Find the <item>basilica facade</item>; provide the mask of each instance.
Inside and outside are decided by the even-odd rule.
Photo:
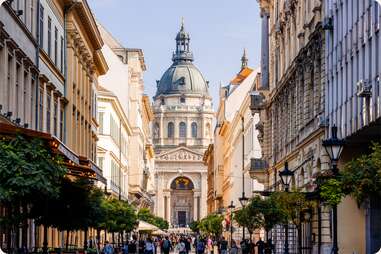
[[[213,113],[211,97],[208,90],[208,82],[193,63],[194,58],[190,48],[190,37],[182,24],[176,38],[176,49],[172,57],[173,63],[157,82],[157,90],[154,100],[153,140],[155,153],[155,184],[156,188],[155,199],[155,213],[168,221],[172,227],[185,227],[191,222],[206,216],[207,178],[207,169],[203,162],[203,154],[213,139],[212,130]]]

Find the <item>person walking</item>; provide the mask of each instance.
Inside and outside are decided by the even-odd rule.
[[[238,254],[238,248],[236,243],[235,240],[232,240],[232,245],[230,249],[230,254]]]
[[[191,250],[191,242],[192,242],[191,238],[187,237],[189,238],[184,238],[184,241],[186,250],[186,254],[190,254],[189,253]]]
[[[264,240],[263,242],[261,238],[258,238],[260,239],[256,242],[255,246],[257,246],[258,254],[264,254],[265,244]]]
[[[107,241],[105,241],[105,245],[102,252],[105,254],[114,254],[114,249],[112,245]]]
[[[203,239],[202,238],[198,238],[200,239],[196,240],[196,253],[199,254],[204,254],[205,250],[205,243]]]
[[[224,238],[226,237],[222,237],[221,241],[220,242],[219,247],[221,254],[227,254],[228,246],[228,241]]]
[[[137,252],[137,238],[135,234],[134,236],[133,234],[132,239],[133,240],[129,241],[128,246],[128,250],[129,254],[136,254]]]
[[[148,237],[146,241],[145,240],[144,250],[144,254],[154,254],[154,244],[151,238],[152,237]]]
[[[162,243],[162,250],[163,254],[169,254],[169,253],[172,248],[172,246],[171,241],[170,241],[168,236],[165,236],[165,238]]]
[[[186,249],[185,245],[184,240],[183,238],[180,238],[179,237],[178,242],[176,246],[176,252],[177,250],[179,254],[186,254]]]

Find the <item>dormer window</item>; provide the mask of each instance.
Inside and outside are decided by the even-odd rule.
[[[185,101],[185,97],[180,97],[180,103],[185,103],[186,99]]]
[[[161,98],[161,105],[165,105],[165,101],[164,98]]]

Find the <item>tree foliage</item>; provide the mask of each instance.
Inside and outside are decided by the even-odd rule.
[[[381,197],[381,144],[373,142],[371,146],[371,151],[369,154],[365,154],[353,159],[347,163],[345,165],[339,175],[328,180],[322,181],[318,181],[320,197],[330,205],[337,205],[343,196],[350,195],[354,198],[359,206],[371,197]]]
[[[252,235],[256,229],[260,229],[264,224],[264,212],[262,208],[264,203],[263,200],[262,201],[260,197],[254,197],[245,207],[235,212],[234,217],[235,221],[241,226],[245,226]]]
[[[36,138],[28,139],[20,135],[12,139],[1,138],[0,143],[0,202],[10,210],[10,216],[1,220],[3,223],[17,225],[24,219],[29,216],[29,209],[35,205],[36,198],[42,198],[47,199],[57,197],[60,191],[58,183],[66,173],[66,169],[63,165],[60,157],[51,153],[47,147],[50,145],[45,141]],[[25,208],[20,210],[20,206]]]
[[[110,232],[122,232],[124,231],[131,232],[134,228],[136,226],[137,220],[135,209],[125,201],[114,199],[104,199],[102,205],[105,212],[105,219],[103,223],[101,223],[102,227],[107,229]]]
[[[198,233],[199,231],[199,226],[200,222],[198,221],[192,221],[189,225],[189,227],[193,232]]]
[[[199,223],[198,227],[201,232],[205,234],[211,234],[209,235],[219,236],[222,232],[223,228],[222,224],[223,218],[221,215],[211,214],[206,217],[202,219]]]

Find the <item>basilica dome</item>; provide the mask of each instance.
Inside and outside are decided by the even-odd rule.
[[[176,50],[173,55],[172,59],[173,63],[165,72],[159,81],[157,81],[157,91],[156,96],[162,95],[175,94],[190,94],[209,95],[208,90],[208,82],[204,78],[200,71],[193,63],[193,55],[189,47],[190,35],[184,30],[184,24],[182,24],[181,28],[176,37]]]

